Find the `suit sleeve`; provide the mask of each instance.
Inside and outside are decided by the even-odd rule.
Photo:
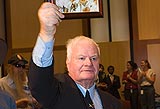
[[[30,63],[29,76],[29,86],[32,94],[41,105],[46,108],[49,107],[50,107],[51,103],[52,100],[52,103],[56,102],[58,93],[59,93],[58,86],[59,83],[58,82],[54,77],[53,79],[53,64],[47,67],[40,67],[35,64],[34,63],[31,59]]]
[[[116,81],[114,85],[116,89],[119,89],[121,87],[120,80],[119,76],[115,76],[116,80]]]

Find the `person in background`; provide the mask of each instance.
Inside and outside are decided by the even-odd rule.
[[[99,64],[99,70],[98,77],[98,81],[101,83],[103,80],[106,74],[105,74],[104,70],[104,66],[101,64]]]
[[[121,86],[120,84],[120,80],[119,76],[115,75],[114,72],[115,68],[114,70],[114,66],[108,66],[107,71],[108,71],[108,75],[105,76],[103,80],[104,83],[106,83],[107,91],[117,98],[120,99],[121,98],[118,90]]]
[[[127,64],[127,71],[123,72],[122,83],[123,85],[124,83],[124,94],[125,100],[130,101],[130,103],[131,109],[138,109],[138,75],[137,64],[132,61],[128,61]]]
[[[114,66],[108,66],[107,71],[108,69],[108,75],[105,74],[104,78],[103,79],[98,85],[98,87],[100,87],[103,91],[107,91],[108,92],[114,96],[119,99],[121,98],[118,90],[121,86],[120,81],[120,80],[119,76],[113,74],[114,72]]]
[[[59,23],[61,18],[64,18],[64,15],[58,11],[58,7],[54,4],[48,2],[44,2],[39,9],[38,14],[41,27],[37,40],[32,53],[32,57],[30,62],[29,81],[29,85],[31,88],[32,95],[36,98],[39,103],[42,104],[43,108],[52,109],[121,109],[121,102],[111,95],[96,88],[96,84],[95,81],[97,78],[99,70],[100,54],[100,50],[97,44],[93,40],[88,37],[82,36],[78,36],[74,38],[69,40],[67,44],[67,53],[66,62],[68,73],[62,74],[60,75],[59,79],[55,79],[53,71],[53,46],[55,42],[56,27]]]
[[[13,57],[12,55],[8,61],[7,76],[1,78],[0,81],[0,88],[4,91],[5,91],[11,95],[14,99],[16,101],[16,105],[18,109],[19,108],[29,109],[34,106],[32,105],[37,102],[32,98],[28,85],[28,79],[25,71],[25,65],[29,62],[23,58],[20,54],[14,54]]]
[[[0,109],[16,109],[16,105],[15,101],[12,96],[8,93],[2,90],[1,89],[0,87]],[[4,52],[0,52],[0,68],[1,68],[3,63],[6,56],[7,50],[7,45],[5,41],[0,39],[0,50]]]
[[[104,91],[106,90],[106,83],[103,82],[103,80],[106,74],[104,71],[104,66],[101,64],[99,64],[99,71],[98,76],[96,82],[98,88]]]
[[[156,74],[151,68],[151,66],[148,60],[141,60],[141,68],[139,70],[139,79],[138,79],[140,86],[140,95],[141,109],[155,109],[155,94],[154,83],[156,79]]]

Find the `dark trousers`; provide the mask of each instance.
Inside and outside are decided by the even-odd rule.
[[[130,102],[131,109],[138,109],[138,89],[126,89],[124,90],[124,94],[125,100],[131,101]]]
[[[141,109],[155,109],[155,90],[153,86],[142,86],[140,91],[140,95]]]

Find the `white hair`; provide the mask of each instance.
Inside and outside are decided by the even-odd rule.
[[[72,53],[72,49],[77,43],[81,41],[86,40],[90,43],[91,43],[96,46],[98,53],[99,57],[100,55],[100,49],[97,43],[92,39],[88,37],[84,36],[78,36],[72,39],[69,39],[67,42],[66,46],[67,50],[67,59],[70,59]]]

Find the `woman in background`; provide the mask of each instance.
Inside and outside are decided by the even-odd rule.
[[[149,60],[142,60],[141,63],[141,69],[139,71],[139,80],[138,78],[139,82],[141,91],[140,89],[140,95],[141,109],[155,109],[155,94],[154,83],[156,78],[156,74],[155,73],[151,68],[151,66],[149,62],[147,61]]]
[[[122,84],[126,85],[124,87],[124,94],[125,100],[130,101],[131,109],[138,109],[138,75],[137,64],[132,61],[128,61],[127,64],[127,72],[126,70],[123,74],[122,80]]]

